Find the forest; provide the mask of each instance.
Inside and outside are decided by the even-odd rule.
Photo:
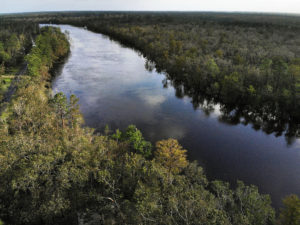
[[[71,24],[104,33],[138,49],[156,64],[157,68],[166,71],[177,88],[177,95],[192,95],[196,108],[201,102],[200,94],[220,102],[244,116],[247,112],[253,121],[259,117],[274,121],[273,128],[277,132],[284,132],[277,120],[284,119],[282,123],[298,118],[297,105],[297,87],[300,65],[298,46],[297,23],[292,20],[290,29],[279,23],[276,29],[259,18],[248,24],[243,21],[221,20],[217,16],[210,20],[210,15],[186,16],[177,16],[166,14],[155,15],[144,13],[137,14],[115,13],[68,13],[59,14],[34,14],[5,16],[1,18],[0,52],[3,75],[14,73],[26,62],[27,72],[16,82],[17,88],[12,100],[2,113],[0,121],[0,215],[3,224],[80,224],[84,222],[92,224],[181,224],[240,225],[300,225],[300,198],[295,195],[287,196],[283,202],[284,208],[276,213],[272,207],[270,197],[259,193],[258,188],[238,181],[234,187],[225,182],[208,180],[199,164],[187,161],[187,151],[174,139],[161,140],[154,144],[147,141],[135,126],[131,125],[125,130],[111,131],[109,127],[99,134],[85,125],[76,96],[72,95],[69,99],[62,93],[53,95],[51,89],[52,69],[67,57],[70,51],[70,45],[67,37],[59,28],[47,27],[39,28],[38,23],[46,22]],[[297,131],[296,127],[290,127],[288,132]],[[271,107],[276,107],[277,111],[270,111]],[[184,92],[189,85],[189,93]]]

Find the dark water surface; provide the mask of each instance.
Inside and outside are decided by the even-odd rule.
[[[123,129],[133,123],[142,131],[145,137],[153,142],[167,138],[176,138],[188,150],[189,160],[196,160],[204,167],[209,179],[219,179],[232,182],[238,179],[248,184],[254,184],[258,186],[261,193],[270,193],[275,207],[279,206],[282,198],[286,195],[293,193],[300,195],[300,139],[296,140],[288,146],[284,137],[276,137],[272,134],[268,135],[261,131],[254,130],[251,125],[232,125],[221,122],[219,118],[221,114],[219,105],[214,105],[214,111],[208,115],[200,108],[195,110],[188,97],[176,98],[174,88],[170,84],[166,89],[162,86],[166,76],[155,71],[150,72],[145,69],[146,60],[135,51],[129,48],[124,47],[103,35],[66,25],[60,25],[63,31],[67,30],[71,39],[71,55],[53,83],[53,90],[57,92],[61,91],[68,95],[75,94],[80,98],[80,106],[87,125],[102,130],[106,123],[113,129],[119,128]]]

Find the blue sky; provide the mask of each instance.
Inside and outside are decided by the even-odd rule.
[[[300,13],[300,0],[0,0],[0,13],[19,12],[44,11],[76,10],[159,10],[166,11],[164,10],[179,11],[239,11],[272,12],[277,12]]]

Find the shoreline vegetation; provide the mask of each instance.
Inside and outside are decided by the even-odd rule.
[[[247,186],[239,181],[233,190],[227,182],[217,181],[208,181],[201,167],[195,162],[188,162],[185,151],[175,139],[162,140],[153,145],[144,139],[142,134],[133,124],[124,131],[111,132],[108,126],[102,134],[95,134],[94,130],[83,126],[83,118],[80,112],[77,98],[73,94],[68,100],[62,92],[53,96],[50,87],[51,76],[49,72],[55,63],[67,56],[70,50],[69,42],[59,28],[44,27],[36,31],[35,44],[25,58],[28,64],[28,79],[22,79],[18,84],[18,88],[6,112],[6,117],[1,119],[0,139],[0,217],[4,224],[79,224],[79,221],[101,224],[227,224],[240,225],[299,224],[299,198],[293,194],[284,200],[284,207],[277,219],[269,195],[260,195],[256,186]]]

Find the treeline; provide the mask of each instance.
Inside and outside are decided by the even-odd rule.
[[[61,92],[53,96],[47,84],[50,77],[49,70],[54,63],[68,54],[69,48],[68,41],[58,28],[44,27],[37,39],[36,44],[27,58],[31,76],[20,83],[15,97],[10,106],[10,112],[6,120],[1,122],[0,140],[0,218],[7,224],[78,224],[86,222],[101,224],[204,224],[267,225],[276,223],[274,210],[269,196],[259,194],[257,188],[238,182],[235,188],[231,189],[228,183],[207,180],[201,167],[195,163],[187,162],[186,152],[175,139],[158,141],[154,147],[144,139],[140,131],[134,126],[129,126],[127,130],[113,132],[106,128],[103,134],[95,134],[93,130],[83,126],[83,119],[77,103],[78,99],[72,95],[69,100]],[[277,222],[281,224],[299,224],[299,200],[297,196],[291,196],[284,202],[286,206]]]
[[[207,102],[216,103],[221,103],[224,121],[235,123],[242,121],[253,124],[256,129],[262,129],[268,133],[274,132],[278,135],[294,136],[299,134],[300,114],[300,44],[300,19],[296,16],[249,14],[178,13],[145,13],[107,12],[91,13],[84,12],[80,13],[41,14],[27,15],[28,19],[39,21],[73,25],[78,26],[86,26],[90,30],[106,34],[122,43],[139,50],[150,60],[154,62],[158,71],[165,71],[175,87],[178,97],[190,96],[195,109]],[[15,20],[21,19],[16,16]]]

